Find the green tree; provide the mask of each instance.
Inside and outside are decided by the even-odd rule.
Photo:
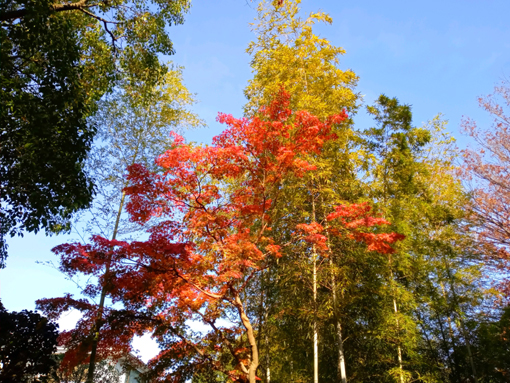
[[[2,367],[0,371],[0,382],[36,383],[43,382],[55,363],[51,356],[56,350],[58,331],[58,326],[49,322],[46,318],[34,312],[25,310],[18,312],[7,312],[0,301],[0,363]]]
[[[393,224],[395,230],[406,235],[406,240],[401,243],[398,252],[386,262],[386,283],[389,293],[383,310],[399,332],[384,330],[391,322],[381,327],[395,367],[387,371],[397,380],[442,381],[460,382],[466,379],[477,381],[472,331],[466,323],[479,320],[476,313],[492,300],[491,295],[483,286],[481,270],[484,266],[470,236],[466,235],[465,193],[454,165],[459,153],[453,148],[454,140],[444,131],[445,123],[438,117],[421,128],[413,127],[410,107],[399,103],[396,99],[380,96],[375,106],[367,108],[378,124],[364,132],[367,163],[366,188],[368,195],[376,201],[379,208]]]
[[[368,196],[374,200],[381,211],[392,223],[396,231],[406,235],[406,239],[397,253],[386,259],[382,298],[383,304],[379,306],[378,321],[376,325],[376,332],[385,346],[384,353],[375,358],[381,360],[386,357],[387,363],[379,363],[380,373],[391,381],[391,376],[402,383],[418,375],[415,369],[417,362],[413,359],[419,337],[415,321],[412,316],[416,304],[415,298],[406,286],[406,279],[410,276],[412,243],[416,236],[412,225],[413,221],[414,206],[419,203],[425,188],[417,174],[426,172],[424,164],[420,160],[421,154],[431,139],[431,134],[427,129],[413,127],[411,108],[407,105],[400,104],[397,99],[381,95],[374,106],[367,107],[368,112],[373,116],[376,126],[366,130],[363,135],[369,166],[367,188]]]
[[[80,0],[76,2],[11,0],[1,0],[0,5],[0,57],[2,64],[0,71],[0,126],[0,225],[0,263],[3,267],[7,251],[5,236],[20,234],[25,230],[37,232],[41,227],[52,233],[69,229],[69,217],[76,211],[89,205],[93,196],[93,184],[82,168],[97,127],[87,118],[95,112],[97,102],[104,93],[111,90],[119,76],[138,82],[156,83],[167,70],[166,66],[160,63],[157,54],[173,54],[172,43],[165,29],[168,24],[183,23],[183,14],[189,7],[188,0],[164,1],[117,2]]]
[[[474,346],[476,357],[477,371],[480,377],[480,381],[489,383],[506,382],[510,382],[510,339],[508,335],[510,328],[510,309],[508,306],[500,312],[500,316],[494,320],[482,320],[477,323],[475,328],[476,334]]]

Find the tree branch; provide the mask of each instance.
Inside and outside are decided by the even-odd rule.
[[[97,6],[101,3],[86,4],[88,0],[81,0],[75,3],[57,4],[52,4],[50,7],[50,12],[60,12],[65,11],[80,10],[92,7]],[[0,15],[0,21],[8,21],[17,19],[22,18],[29,14],[29,10],[22,8],[24,9],[19,9],[5,12]]]
[[[112,40],[112,43],[114,51],[116,50],[115,43],[117,39],[114,35],[108,28],[108,23],[116,24],[120,24],[117,22],[109,21],[98,16],[92,13],[85,9],[81,8],[78,10],[102,22],[106,31],[110,36]]]
[[[190,285],[197,290],[201,292],[210,298],[215,299],[222,299],[224,298],[224,294],[216,294],[208,291],[204,289],[197,285],[187,278],[177,270],[177,268],[174,264],[173,271],[177,277],[178,277],[182,279],[182,280]]]

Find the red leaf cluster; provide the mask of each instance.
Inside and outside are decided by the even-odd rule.
[[[384,219],[371,216],[372,208],[367,202],[358,204],[340,205],[334,208],[335,211],[327,215],[328,226],[327,230],[322,225],[317,222],[313,222],[309,224],[298,224],[296,227],[298,235],[306,242],[315,245],[317,250],[325,254],[328,250],[326,231],[333,236],[346,238],[355,240],[366,244],[369,251],[375,251],[384,254],[394,253],[395,251],[390,245],[405,238],[405,236],[397,233],[380,233],[366,232],[367,229],[377,226],[389,225],[391,223]]]
[[[389,225],[390,224],[386,219],[371,216],[372,207],[366,202],[365,203],[346,205],[340,205],[335,207],[335,212],[331,213],[327,216],[327,220],[330,221],[332,226],[330,230],[331,234],[338,236],[343,236],[366,244],[369,251],[375,251],[384,254],[390,254],[395,252],[394,248],[390,245],[405,238],[405,236],[397,233],[376,233],[362,231],[375,226]]]

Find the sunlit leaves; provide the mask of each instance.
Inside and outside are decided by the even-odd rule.
[[[325,39],[313,33],[313,25],[318,22],[332,23],[331,16],[321,12],[313,13],[305,19],[298,17],[300,1],[290,1],[286,0],[279,3],[263,1],[259,4],[257,21],[253,26],[258,39],[249,45],[248,52],[253,56],[251,64],[255,76],[244,91],[249,100],[245,108],[249,114],[256,113],[259,107],[267,103],[272,95],[282,86],[291,94],[290,108],[294,110],[306,110],[321,118],[338,113],[343,109],[355,110],[358,96],[352,91],[357,82],[357,76],[350,70],[339,70],[339,57],[346,52],[341,48],[333,46]]]

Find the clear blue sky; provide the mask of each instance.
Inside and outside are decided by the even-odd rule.
[[[365,102],[371,104],[381,92],[413,106],[415,125],[420,125],[441,112],[449,122],[449,129],[458,139],[461,116],[469,116],[488,126],[490,121],[487,115],[477,107],[477,97],[491,92],[494,85],[504,77],[510,77],[510,0],[374,1],[319,1],[303,0],[303,15],[320,9],[330,14],[334,21],[332,26],[321,26],[316,30],[335,45],[345,48],[346,53],[341,60],[341,69],[353,69],[360,77],[357,91],[364,95]],[[188,134],[190,140],[207,142],[223,128],[214,119],[220,110],[240,117],[245,100],[242,92],[251,74],[250,59],[245,50],[253,35],[248,24],[254,20],[256,4],[245,0],[195,0],[184,25],[169,28],[177,53],[169,59],[185,67],[184,74],[185,83],[200,101],[194,110],[209,124],[208,128]],[[68,240],[68,236],[46,237],[42,234],[28,234],[23,238],[9,239],[9,256],[6,269],[0,271],[0,298],[8,310],[34,309],[37,298],[62,296],[66,292],[75,292],[74,285],[57,272],[34,262],[39,261],[57,260],[49,249]],[[354,118],[358,127],[366,127],[371,122],[362,111]],[[467,140],[461,137],[458,146],[465,147]]]

